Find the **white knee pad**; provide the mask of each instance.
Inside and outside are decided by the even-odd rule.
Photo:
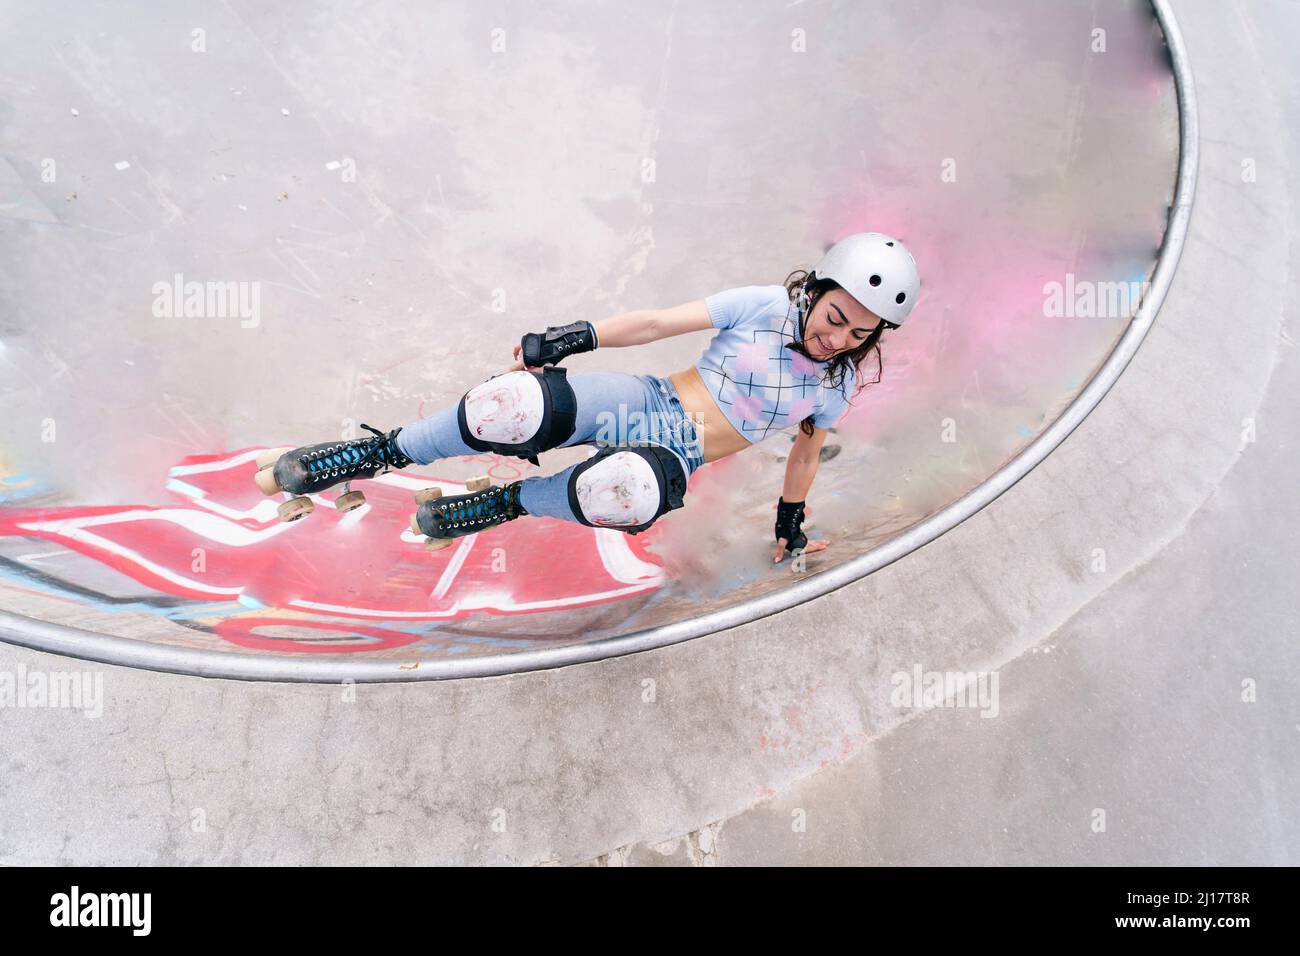
[[[682,506],[686,483],[686,477],[675,455],[666,449],[655,446],[630,448],[606,448],[574,469],[569,484],[570,505],[580,522],[589,526],[613,528],[635,535],[646,529],[665,512]]]
[[[576,400],[563,368],[550,365],[540,372],[521,370],[499,374],[470,389],[461,400],[458,416],[462,439],[473,449],[517,456],[535,462],[537,453],[559,446],[573,434],[576,417]]]
[[[466,423],[474,436],[486,442],[520,445],[532,439],[540,428],[545,410],[545,403],[541,384],[533,374],[527,371],[513,371],[496,376],[470,389],[463,398]]]

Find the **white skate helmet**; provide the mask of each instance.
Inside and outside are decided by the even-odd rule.
[[[817,264],[811,277],[833,280],[857,301],[893,327],[901,326],[918,298],[920,280],[915,260],[902,242],[884,234],[868,232],[851,235],[834,244]]]

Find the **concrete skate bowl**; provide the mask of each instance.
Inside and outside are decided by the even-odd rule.
[[[278,680],[407,680],[496,674],[593,660],[674,643],[771,614],[845,585],[913,551],[988,504],[1043,459],[1092,410],[1134,355],[1170,283],[1190,213],[1196,166],[1195,102],[1176,26],[1159,2],[747,3],[605,5],[255,4],[143,4],[130,18],[67,1],[9,21],[0,41],[5,64],[0,221],[7,265],[0,279],[0,389],[5,407],[0,524],[0,638],[69,656],[183,673]],[[829,439],[810,499],[810,534],[831,546],[797,564],[772,565],[772,523],[792,431],[693,474],[685,506],[639,537],[542,518],[521,520],[429,554],[405,529],[413,490],[486,474],[499,480],[559,470],[591,449],[547,452],[539,468],[496,455],[445,461],[366,482],[368,506],[341,516],[323,494],[309,519],[283,525],[250,482],[258,450],[354,435],[361,421],[389,429],[457,401],[466,388],[505,368],[519,335],[542,326],[689,301],[737,285],[778,283],[840,236],[869,228],[903,237],[922,266],[923,294],[906,328],[884,341],[884,371]],[[569,369],[663,374],[690,366],[709,339],[700,332],[631,349],[606,349],[568,361]]]

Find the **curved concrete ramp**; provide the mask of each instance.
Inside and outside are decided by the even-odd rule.
[[[287,680],[397,680],[512,672],[643,650],[755,619],[843,585],[921,546],[1000,494],[1056,446],[1102,397],[1142,340],[1174,268],[1190,194],[1180,175],[1178,91],[1163,34],[1145,1],[1064,5],[988,3],[873,5],[812,9],[780,3],[515,11],[507,31],[474,7],[316,5],[289,18],[244,2],[126,31],[111,12],[53,3],[0,38],[10,74],[31,77],[7,118],[0,231],[11,264],[0,281],[4,476],[0,478],[0,638],[60,653],[185,673]],[[282,526],[251,484],[252,458],[264,446],[327,440],[367,422],[389,429],[456,400],[465,388],[504,368],[521,333],[547,324],[687,301],[730,286],[778,282],[839,236],[868,227],[904,237],[923,268],[923,297],[907,328],[884,344],[884,371],[830,442],[810,500],[811,534],[832,544],[802,565],[770,565],[772,517],[790,437],[774,439],[693,475],[686,506],[637,539],[544,519],[515,523],[431,556],[404,529],[413,489],[486,474],[507,480],[536,470],[497,456],[451,461],[369,483],[367,509]],[[705,334],[577,357],[571,369],[666,373],[688,366],[708,342]],[[187,282],[232,293],[187,310]],[[543,457],[546,473],[586,455],[570,449]]]

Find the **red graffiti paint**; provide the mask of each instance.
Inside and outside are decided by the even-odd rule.
[[[416,634],[383,631],[384,622],[448,622],[474,613],[523,614],[578,608],[646,594],[663,583],[663,566],[646,548],[654,541],[656,528],[636,537],[549,518],[527,517],[457,541],[443,551],[429,552],[407,526],[416,490],[436,483],[452,494],[463,490],[462,483],[400,471],[356,484],[368,499],[365,507],[344,515],[333,509],[334,490],[315,497],[315,513],[295,523],[280,523],[274,509],[282,498],[264,498],[252,483],[257,448],[234,453],[190,456],[172,469],[167,490],[176,498],[175,506],[0,508],[0,536],[38,537],[86,555],[160,593],[204,603],[203,622],[234,643],[266,650],[312,650],[300,642],[261,638],[242,617],[269,608],[374,625],[354,628],[358,634],[376,639],[324,649],[361,651],[395,647],[417,639]],[[227,602],[230,613],[213,615],[210,607]]]
[[[239,617],[220,621],[215,628],[218,635],[229,642],[244,648],[262,651],[325,653],[388,650],[405,646],[422,639],[423,635],[374,626],[266,617]],[[301,638],[279,637],[258,633],[258,629],[284,626],[320,631],[320,641]]]

